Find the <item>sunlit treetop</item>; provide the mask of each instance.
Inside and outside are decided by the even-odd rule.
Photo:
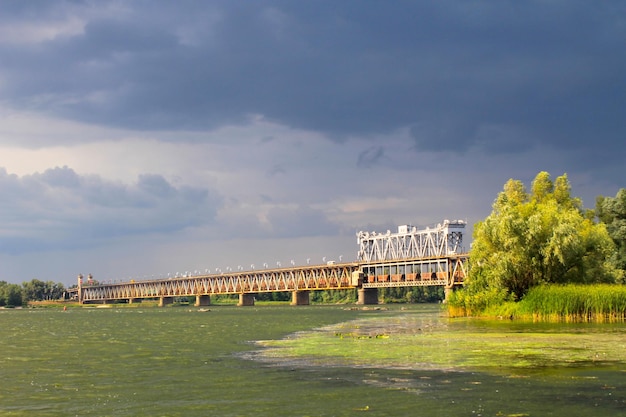
[[[474,240],[470,254],[471,268],[466,284],[469,291],[493,290],[504,291],[518,300],[533,286],[545,283],[557,283],[576,282],[580,283],[603,282],[614,282],[617,276],[615,264],[610,260],[616,249],[603,223],[596,223],[583,211],[581,199],[571,196],[571,186],[565,173],[553,182],[548,172],[540,172],[532,182],[531,192],[527,193],[523,183],[519,180],[509,179],[495,200],[492,213],[474,227]]]

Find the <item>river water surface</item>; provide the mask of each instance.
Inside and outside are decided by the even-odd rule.
[[[269,306],[251,307],[211,306],[208,311],[189,307],[163,308],[109,308],[0,310],[0,416],[470,416],[626,416],[626,328],[624,324],[541,324],[460,319],[448,320],[437,306],[398,306],[376,309],[360,309],[341,306]]]

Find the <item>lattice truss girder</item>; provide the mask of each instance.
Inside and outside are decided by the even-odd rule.
[[[300,268],[252,271],[230,274],[200,276],[148,281],[132,282],[104,285],[82,286],[83,301],[95,301],[125,299],[227,294],[287,291],[341,289],[355,288],[356,284],[352,279],[352,273],[360,268],[358,264],[339,264]]]
[[[467,274],[468,255],[456,255],[443,258],[433,258],[387,261],[380,261],[362,265],[361,269],[367,282],[363,284],[364,288],[382,287],[427,286],[443,285],[449,287],[462,284]]]
[[[411,226],[399,226],[398,233],[381,233],[361,231],[357,233],[357,239],[359,246],[358,261],[367,262],[386,260],[435,257],[443,257],[462,252],[463,232],[466,222],[459,220],[453,221],[446,220],[433,228],[418,230]]]

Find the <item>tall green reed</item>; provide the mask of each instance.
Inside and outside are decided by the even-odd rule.
[[[611,321],[624,320],[626,316],[626,286],[621,285],[599,284],[588,285],[574,284],[566,285],[543,285],[532,288],[519,303],[516,316],[531,316],[536,319],[542,319],[559,318],[565,321]]]

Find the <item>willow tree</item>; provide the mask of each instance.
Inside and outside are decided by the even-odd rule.
[[[617,266],[620,270],[620,278],[621,282],[626,282],[626,189],[622,188],[617,193],[615,197],[610,197],[598,196],[596,203],[596,214],[601,221],[607,225],[607,229],[610,235],[617,247],[614,258]]]
[[[553,182],[547,172],[540,172],[533,181],[530,194],[521,181],[510,179],[494,201],[492,214],[474,226],[473,242],[470,254],[471,269],[465,284],[466,291],[475,294],[495,292],[501,297],[519,299],[532,287],[544,283],[574,283],[614,282],[616,275],[615,269],[609,259],[616,249],[603,223],[595,223],[584,213],[580,199],[571,197],[571,189],[566,173]]]

